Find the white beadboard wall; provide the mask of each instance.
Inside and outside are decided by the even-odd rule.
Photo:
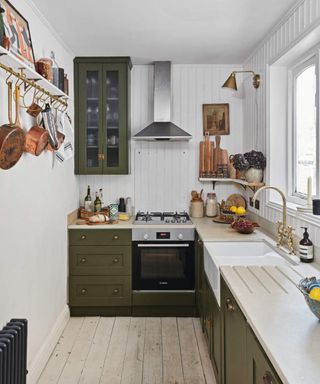
[[[267,86],[268,66],[276,61],[297,45],[303,44],[303,39],[311,35],[320,25],[320,0],[304,0],[297,3],[282,19],[265,38],[243,65],[244,69],[251,69],[260,74],[262,79],[262,84],[260,88],[257,92],[253,92],[250,84],[245,84],[245,96],[243,107],[244,129],[244,150],[248,150],[253,146],[266,153],[268,149],[267,135],[268,125],[268,118],[267,103],[268,91]],[[288,219],[290,224],[295,228],[298,235],[302,234],[301,226],[308,226],[312,241],[319,246],[320,244],[320,238],[319,223],[314,222],[313,224],[294,214],[290,214]],[[280,212],[270,207],[266,206],[266,193],[260,194],[261,207],[260,211],[256,211],[257,214],[273,223],[280,219]],[[282,161],[286,161],[286,156],[284,152]]]
[[[209,103],[230,103],[230,135],[222,137],[222,147],[228,150],[230,154],[242,151],[243,123],[243,96],[242,92],[234,92],[220,88],[232,70],[241,69],[240,65],[172,65],[172,121],[192,135],[192,140],[188,142],[143,142],[131,141],[131,175],[125,176],[80,176],[80,204],[86,193],[87,184],[91,185],[93,192],[102,186],[104,190],[104,198],[107,203],[117,201],[119,197],[132,196],[136,210],[185,210],[189,209],[190,193],[194,188],[199,191],[204,188],[205,192],[212,190],[212,183],[198,183],[199,143],[202,139],[202,104]],[[131,127],[133,135],[153,121],[153,65],[135,65],[132,70]],[[231,192],[242,191],[238,187],[220,184],[215,187],[219,199],[225,198]]]

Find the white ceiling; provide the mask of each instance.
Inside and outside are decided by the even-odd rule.
[[[82,0],[56,0],[52,1],[32,0],[37,7],[76,55],[131,56],[135,63],[146,63],[156,60],[171,60],[175,63],[242,63],[248,56],[259,42],[281,17],[298,0],[110,0],[91,0],[90,2]]]

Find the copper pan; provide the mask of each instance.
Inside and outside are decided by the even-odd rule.
[[[25,135],[24,131],[20,128],[19,109],[20,87],[16,86],[15,98],[16,114],[16,119],[14,124],[12,121],[12,82],[7,82],[8,86],[8,117],[9,123],[5,124],[0,127],[0,168],[6,170],[11,168],[18,162],[21,157],[23,153],[25,141]]]
[[[44,151],[48,144],[48,141],[49,135],[48,131],[39,125],[35,125],[27,132],[26,136],[25,149],[24,147],[25,152],[27,152],[36,156],[38,156]]]

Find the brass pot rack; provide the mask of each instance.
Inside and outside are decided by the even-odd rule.
[[[25,73],[23,72],[25,68],[20,68],[20,73],[16,71],[12,68],[0,62],[0,68],[1,68],[11,75],[15,77],[19,80],[25,85],[25,92],[28,92],[28,89],[33,88],[37,90],[42,93],[42,94],[47,96],[51,103],[55,102],[61,104],[65,109],[65,111],[68,107],[68,103],[64,100],[62,95],[60,96],[54,95],[35,82],[41,79],[31,79],[27,78]]]

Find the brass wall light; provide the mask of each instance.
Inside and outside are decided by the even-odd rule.
[[[253,75],[253,80],[252,78],[253,83],[253,87],[256,89],[259,88],[260,84],[260,75],[253,72],[253,71],[246,70],[244,71],[233,71],[222,86],[222,87],[229,88],[235,90],[237,90],[236,75],[236,73],[252,73]]]

